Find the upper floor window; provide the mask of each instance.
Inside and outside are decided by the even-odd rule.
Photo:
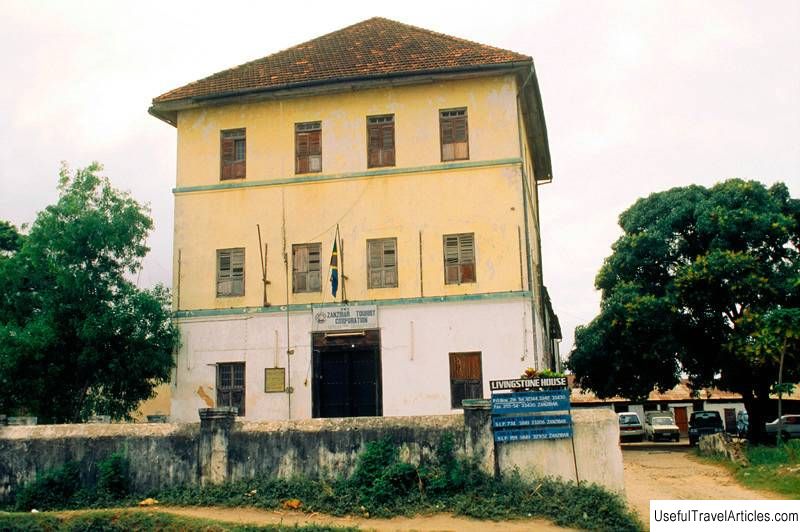
[[[221,180],[245,178],[246,172],[246,129],[221,130],[221,171],[220,178]]]
[[[237,416],[245,416],[245,363],[221,363],[217,364],[217,407],[235,407],[238,411]]]
[[[321,139],[321,122],[308,122],[295,124],[296,164],[296,173],[322,172]]]
[[[321,243],[313,243],[311,244],[301,244],[293,245],[292,249],[293,257],[293,292],[297,293],[306,292],[321,292]]]
[[[440,110],[440,117],[441,161],[463,160],[469,159],[467,116],[467,108]]]
[[[476,281],[475,264],[475,254],[474,233],[463,233],[459,234],[444,235],[443,240],[444,254],[445,284],[453,284],[470,283]]]
[[[217,297],[240,296],[244,296],[244,264],[245,252],[244,248],[217,249],[217,258],[216,293]]]
[[[385,115],[383,116],[367,117],[368,157],[368,167],[395,166],[395,142],[394,115]]]
[[[397,248],[397,242],[396,238],[367,240],[368,270],[368,289],[379,288],[398,287],[396,252]]]

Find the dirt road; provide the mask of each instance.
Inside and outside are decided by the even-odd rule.
[[[271,511],[251,508],[189,507],[154,507],[148,511],[167,512],[184,516],[212,519],[230,523],[263,525],[282,524],[290,526],[314,525],[326,525],[342,527],[356,527],[363,530],[390,531],[415,531],[518,532],[538,531],[551,532],[564,532],[571,529],[559,527],[547,521],[538,519],[497,522],[476,520],[444,514],[408,518],[402,517],[387,519],[369,519],[354,517],[334,517],[326,515],[280,510]]]
[[[644,445],[642,446],[624,446],[623,451],[626,496],[631,505],[639,514],[645,524],[649,524],[649,500],[654,499],[715,499],[719,500],[738,499],[782,499],[780,495],[757,491],[741,486],[726,469],[721,466],[706,463],[698,460],[688,446],[670,446]]]

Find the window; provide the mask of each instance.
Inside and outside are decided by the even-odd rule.
[[[321,147],[321,122],[296,123],[296,173],[300,173],[321,172],[322,168]]]
[[[217,284],[216,293],[217,297],[244,296],[244,266],[245,252],[244,248],[233,248],[217,250]]]
[[[482,383],[481,352],[466,352],[462,353],[449,353],[450,371],[451,393],[451,408],[462,408],[462,401],[465,399],[474,399],[481,398],[483,392]]]
[[[467,116],[467,111],[465,107],[461,109],[441,110],[440,115],[441,161],[463,160],[469,159]]]
[[[396,238],[387,238],[383,239],[367,240],[368,280],[368,289],[377,288],[398,287],[397,271],[396,252],[397,245]]]
[[[238,410],[238,416],[245,416],[245,363],[241,362],[235,363],[221,363],[217,364],[217,407],[236,407]]]
[[[245,178],[246,170],[246,147],[245,128],[240,129],[226,130],[221,131],[221,171],[220,180],[235,179],[241,179]]]
[[[383,116],[367,117],[368,157],[368,168],[374,167],[395,166],[394,115],[387,115]]]
[[[461,234],[444,235],[443,240],[444,254],[445,284],[452,284],[471,283],[476,282],[475,261],[474,233],[465,233]]]
[[[321,286],[320,262],[321,250],[321,243],[314,243],[312,244],[305,244],[293,245],[293,292],[297,293],[306,292],[321,292]]]

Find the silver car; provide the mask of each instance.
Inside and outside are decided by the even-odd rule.
[[[783,439],[796,438],[800,438],[800,415],[785,415],[781,417],[782,421],[782,427],[780,427],[780,432],[783,438]],[[779,430],[779,419],[773,421],[765,424],[766,433],[769,435],[776,436]]]
[[[641,442],[644,438],[644,428],[638,414],[634,412],[624,412],[622,413],[618,413],[620,434],[620,441],[627,439],[633,439]]]

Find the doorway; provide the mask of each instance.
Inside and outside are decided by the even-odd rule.
[[[688,435],[688,426],[687,407],[683,406],[679,407],[675,406],[677,407],[673,407],[675,422],[679,429],[680,434],[684,436]]]
[[[312,333],[313,359],[312,416],[317,418],[375,416],[382,416],[381,356],[380,358],[380,334],[378,330],[367,331]]]

